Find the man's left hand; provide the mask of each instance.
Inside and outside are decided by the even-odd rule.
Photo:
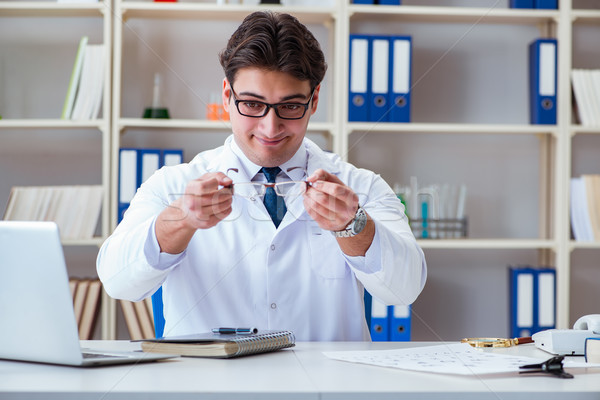
[[[318,224],[323,229],[331,231],[339,231],[344,229],[353,219],[359,206],[358,197],[353,190],[344,184],[338,177],[323,170],[319,169],[306,179],[312,184],[308,187],[304,197],[304,206],[308,213]]]

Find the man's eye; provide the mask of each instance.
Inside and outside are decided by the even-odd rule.
[[[243,103],[244,107],[252,109],[256,109],[264,107],[264,105],[260,103],[256,102],[245,102]]]
[[[280,106],[282,110],[289,111],[294,111],[302,107],[301,105],[292,103],[287,103],[289,104],[284,104]]]

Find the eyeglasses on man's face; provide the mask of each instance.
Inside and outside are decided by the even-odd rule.
[[[314,88],[307,103],[288,102],[272,104],[256,100],[239,100],[231,84],[231,90],[238,113],[244,116],[254,118],[260,118],[266,116],[271,108],[275,111],[277,117],[287,120],[293,120],[302,119],[305,115],[311,101],[314,95]]]
[[[272,183],[250,182],[240,182],[232,184],[233,194],[245,198],[254,198],[257,196],[264,196],[266,192],[267,188],[271,187],[278,196],[290,199],[303,195],[306,191],[310,183],[306,181],[282,181],[284,182]],[[228,176],[230,171],[238,172],[237,168],[230,168],[226,171]],[[301,167],[293,167],[287,170],[288,172]]]

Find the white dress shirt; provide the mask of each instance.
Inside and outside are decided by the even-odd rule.
[[[344,255],[331,232],[321,229],[304,209],[302,198],[286,199],[287,211],[279,227],[275,228],[260,198],[250,199],[234,195],[231,214],[211,229],[197,230],[185,251],[176,255],[161,253],[154,231],[154,223],[159,213],[183,193],[188,182],[209,172],[224,171],[235,183],[252,181],[261,167],[248,160],[230,136],[222,147],[199,154],[188,164],[162,168],[144,183],[138,191],[122,221],[100,249],[97,261],[98,274],[106,290],[112,297],[137,301],[151,295],[162,285],[166,336],[204,332],[219,326],[253,326],[262,330],[291,329],[299,341],[371,340],[364,313],[364,289],[387,304],[411,304],[422,290],[426,279],[426,265],[423,253],[410,230],[403,206],[391,189],[380,176],[342,161],[337,155],[323,151],[307,138],[291,160],[280,166],[283,172],[292,167],[303,167],[291,170],[287,179],[302,180],[320,168],[335,175],[355,191],[362,206],[375,222],[375,237],[365,256],[352,257]]]

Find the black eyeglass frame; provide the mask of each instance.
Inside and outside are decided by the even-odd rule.
[[[272,104],[257,100],[242,100],[238,99],[236,94],[232,85],[230,84],[231,91],[234,101],[237,110],[240,115],[251,118],[261,118],[267,115],[270,109],[272,108],[276,114],[278,118],[285,120],[298,120],[304,118],[311,102],[313,98],[316,88],[312,90],[311,95],[308,102],[304,103],[286,102],[282,103],[278,103]],[[239,105],[240,102],[257,103],[265,106],[265,109],[262,115],[249,115],[241,112]],[[292,118],[288,117],[284,117],[280,115],[277,107],[282,106],[290,106],[288,105],[299,106],[305,107],[301,116]]]

